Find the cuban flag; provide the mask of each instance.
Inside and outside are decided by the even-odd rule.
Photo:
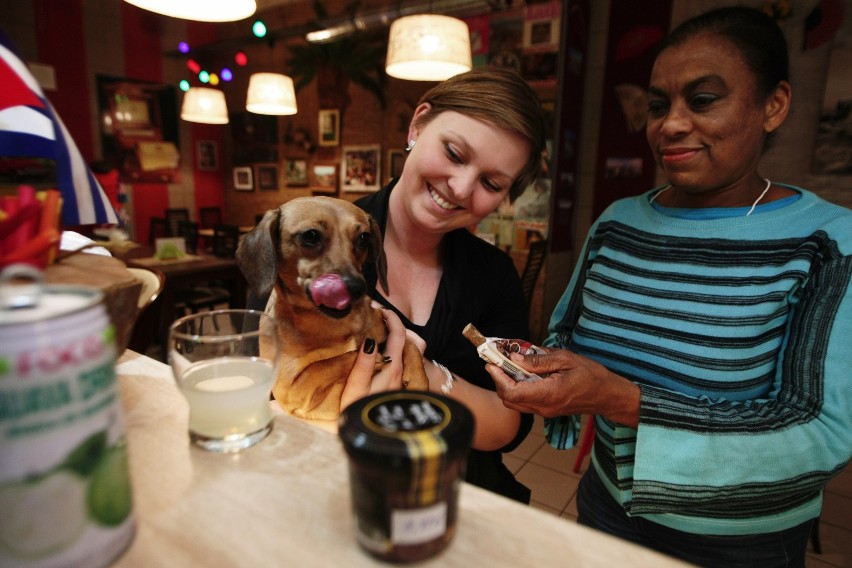
[[[118,224],[118,217],[102,188],[93,175],[68,132],[26,65],[11,48],[5,37],[0,33],[0,130],[0,156],[15,158],[40,158],[54,161],[56,166],[55,185],[63,197],[62,222],[65,227],[90,224]]]

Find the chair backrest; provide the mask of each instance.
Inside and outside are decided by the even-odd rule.
[[[164,238],[170,236],[168,224],[165,218],[157,217],[150,217],[149,234],[149,246],[154,247],[157,238]]]
[[[546,239],[531,242],[530,244],[527,259],[521,277],[523,293],[527,307],[529,308],[531,304],[532,298],[539,275],[546,259],[548,242]]]
[[[142,282],[142,287],[138,301],[138,307],[141,311],[154,302],[162,291],[165,283],[165,278],[162,272],[158,270],[138,267],[127,267],[133,276]]]
[[[221,207],[216,206],[214,207],[201,207],[199,210],[199,223],[200,227],[208,229],[215,227],[215,225],[223,223]]]
[[[188,221],[190,220],[188,208],[167,208],[165,211],[165,217],[170,231],[169,236],[179,236],[178,229],[178,223],[181,221]]]
[[[237,247],[239,238],[239,229],[236,225],[222,224],[214,225],[214,231],[211,251],[214,256],[225,258],[234,258]]]
[[[179,221],[177,236],[184,238],[186,245],[186,252],[193,254],[197,254],[197,247],[199,239],[199,224],[192,221]]]

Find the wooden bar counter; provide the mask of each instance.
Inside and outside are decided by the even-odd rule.
[[[267,566],[388,566],[364,552],[356,542],[350,502],[347,459],[336,434],[284,414],[275,407],[273,433],[256,446],[236,455],[213,454],[190,446],[187,432],[188,406],[174,384],[169,366],[127,350],[119,361],[117,372],[128,442],[137,529],[134,541],[113,566],[205,566],[228,567]],[[464,567],[479,566],[562,566],[583,567],[644,566],[658,568],[685,566],[679,562],[464,483],[461,493],[457,535],[444,552],[416,566]]]

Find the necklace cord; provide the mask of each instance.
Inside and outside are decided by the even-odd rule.
[[[746,216],[750,216],[754,211],[756,207],[766,194],[771,186],[771,182],[768,178],[764,178],[766,185],[763,191],[758,197],[752,204]],[[666,186],[652,196],[649,200],[649,204],[654,202],[659,195],[671,188],[671,184]]]

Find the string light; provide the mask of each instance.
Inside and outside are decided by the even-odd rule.
[[[255,36],[259,38],[265,37],[267,33],[266,25],[262,21],[258,20],[253,23],[252,27],[252,31]]]
[[[189,90],[190,86],[190,85],[189,81],[184,79],[179,82],[179,87],[181,91],[185,92]]]
[[[178,45],[178,50],[182,53],[187,54],[190,50],[190,48],[188,43],[184,41],[180,41]]]
[[[220,76],[223,81],[228,82],[232,80],[233,79],[233,75],[232,71],[228,68],[223,68],[220,73]]]

